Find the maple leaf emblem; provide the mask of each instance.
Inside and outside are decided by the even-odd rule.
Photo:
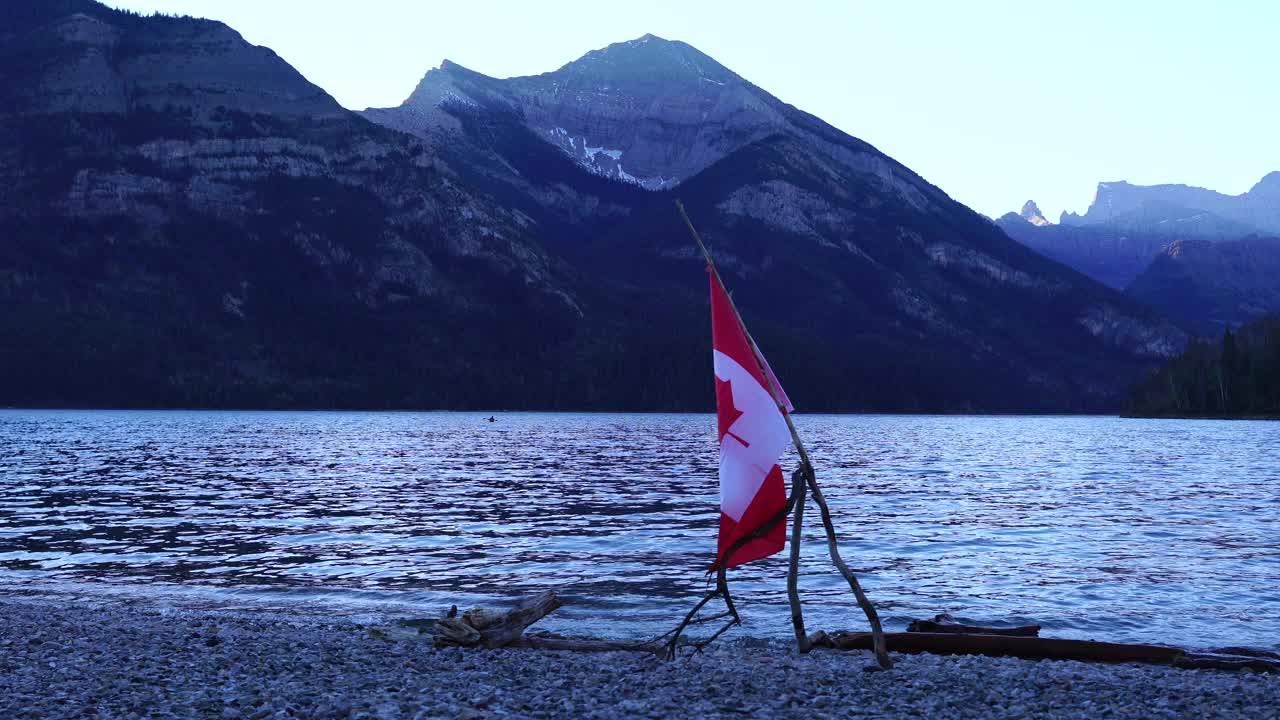
[[[729,429],[744,413],[736,408],[733,398],[731,381],[715,377],[718,420],[719,441],[722,445],[726,435],[732,436],[745,447],[749,447],[750,443],[733,433]]]

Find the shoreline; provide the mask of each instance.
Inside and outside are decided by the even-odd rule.
[[[468,415],[640,415],[714,415],[715,410],[656,410],[558,409],[550,410],[528,409],[494,409],[338,407],[270,407],[172,406],[159,407],[73,406],[50,405],[46,406],[1,406],[0,411],[13,412],[38,412],[167,413],[345,414]],[[973,418],[1113,418],[1125,420],[1217,420],[1272,421],[1280,420],[1280,414],[1236,415],[1155,414],[1135,413],[1120,410],[1108,411],[1027,410],[943,412],[935,411],[877,411],[851,410],[804,412],[804,416],[906,417]]]
[[[653,410],[561,409],[549,410],[527,409],[374,408],[360,407],[197,407],[23,406],[2,406],[0,411],[24,412],[189,413],[311,413],[388,414],[516,415],[714,415],[716,410]],[[805,416],[929,417],[1022,418],[1064,418],[1077,417],[1126,418],[1119,410],[1106,412],[1035,411],[968,411],[964,412],[862,411],[817,411],[801,413]]]
[[[889,672],[863,672],[873,661],[869,652],[818,651],[799,657],[787,642],[739,638],[718,641],[704,653],[666,662],[642,653],[435,649],[427,639],[380,633],[344,618],[184,609],[114,601],[74,602],[0,596],[0,713],[9,718],[81,716],[96,709],[97,717],[368,718],[730,717],[775,718],[855,717],[1114,718],[1189,717],[1280,719],[1280,676],[1131,664],[1110,665],[965,656],[895,655],[897,666]]]
[[[1274,414],[1246,415],[1189,415],[1167,414],[1135,414],[1123,413],[1118,416],[1122,419],[1151,420],[1219,420],[1242,421],[1275,421],[1280,420],[1280,415]]]

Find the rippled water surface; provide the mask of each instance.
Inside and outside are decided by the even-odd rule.
[[[305,611],[417,614],[564,585],[569,604],[544,626],[554,630],[637,636],[664,631],[705,587],[703,572],[712,556],[718,515],[714,418],[699,415],[503,414],[492,424],[477,414],[4,411],[0,413],[0,584],[10,590],[98,595],[142,593],[167,600]],[[1280,648],[1280,423],[1038,417],[799,416],[798,421],[835,514],[846,556],[892,628],[944,611],[971,622],[1039,622],[1048,635],[1204,645],[1238,643]],[[831,570],[814,512],[808,513],[801,585],[810,629],[865,627],[846,587]],[[731,577],[751,635],[788,636],[783,555],[736,570]]]

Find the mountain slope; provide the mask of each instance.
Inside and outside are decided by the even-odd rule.
[[[798,397],[835,396],[839,405],[877,410],[1014,410],[1063,408],[1062,399],[1072,398],[1071,410],[1104,409],[1121,386],[1116,379],[1139,372],[1149,359],[1174,351],[1179,341],[1177,333],[1108,291],[1010,241],[985,220],[957,204],[933,213],[914,212],[893,203],[872,178],[837,169],[822,153],[792,138],[775,138],[741,149],[678,189],[711,246],[758,339]],[[601,268],[622,256],[618,281],[653,284],[667,297],[679,291],[669,280],[688,264],[691,254],[665,198],[597,246]]]
[[[536,350],[545,342],[521,324],[557,328],[580,314],[553,259],[523,231],[519,215],[466,188],[430,147],[350,114],[267,49],[250,46],[222,23],[192,19],[142,18],[88,3],[11,3],[3,45],[0,118],[0,290],[4,364],[0,404],[223,405],[431,404],[460,401],[458,356],[490,351],[472,329],[502,318],[495,342]],[[524,386],[522,363],[513,358],[493,360],[495,385]],[[414,376],[432,378],[420,388]]]
[[[1122,291],[1151,264],[1152,260],[1174,239],[1165,235],[1121,230],[1106,226],[1035,225],[1012,211],[996,220],[996,224],[1012,238],[1041,254],[1076,270],[1111,288]]]
[[[1216,243],[1204,241],[1177,241],[1169,245],[1127,289],[1127,294],[1162,312],[1198,334],[1207,337],[1219,337],[1224,330],[1237,328],[1254,319],[1270,313],[1280,312],[1280,238],[1264,238],[1255,236],[1240,240]]]

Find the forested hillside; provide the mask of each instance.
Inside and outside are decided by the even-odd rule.
[[[1280,417],[1280,314],[1268,316],[1242,328],[1236,333],[1226,331],[1219,342],[1193,341],[1182,354],[1134,388],[1128,413],[1139,416],[1232,417]]]

